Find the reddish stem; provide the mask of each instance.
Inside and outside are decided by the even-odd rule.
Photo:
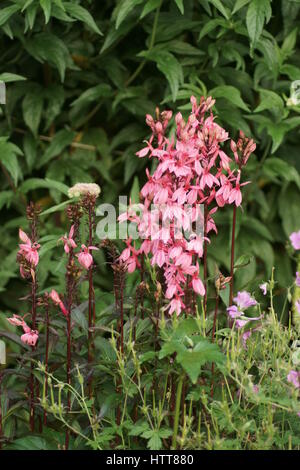
[[[45,396],[47,399],[48,393],[48,385],[47,374],[48,370],[49,350],[49,304],[47,299],[45,306],[46,322],[46,337],[45,358],[45,369],[46,375],[45,392]],[[47,425],[47,412],[45,409],[44,412],[43,421],[44,425]]]
[[[207,305],[207,239],[206,241],[207,235],[207,231],[208,211],[208,207],[206,202],[204,205],[204,240],[203,261],[203,276],[205,288],[204,303],[204,311],[206,317]]]
[[[232,304],[233,299],[234,279],[234,266],[235,246],[235,241],[236,221],[236,207],[234,204],[233,213],[232,231],[231,250],[231,263],[230,274],[231,278],[230,283],[229,304],[230,307]]]

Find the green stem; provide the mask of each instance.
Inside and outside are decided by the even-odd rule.
[[[185,376],[181,375],[178,383],[176,397],[175,413],[174,422],[173,432],[172,445],[172,449],[176,451],[176,444],[178,431],[179,423],[180,407],[181,403],[181,399],[183,384],[184,377]]]

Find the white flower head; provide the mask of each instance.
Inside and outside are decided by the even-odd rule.
[[[98,197],[101,191],[101,190],[100,186],[94,183],[77,183],[68,190],[68,194],[69,198],[78,197],[88,194]]]

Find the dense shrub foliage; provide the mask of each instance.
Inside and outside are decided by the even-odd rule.
[[[295,257],[288,240],[290,233],[300,230],[300,187],[298,147],[300,120],[296,81],[300,80],[299,31],[300,0],[69,0],[4,0],[0,7],[0,80],[6,83],[6,104],[0,106],[0,257],[0,330],[6,339],[8,356],[7,376],[15,370],[15,357],[24,347],[6,320],[8,315],[27,313],[19,298],[28,299],[28,286],[19,276],[16,260],[19,227],[28,232],[28,205],[31,200],[40,205],[38,232],[40,245],[37,292],[39,296],[52,289],[65,292],[65,260],[56,242],[70,226],[66,212],[68,188],[79,182],[97,182],[103,189],[97,202],[117,203],[119,194],[127,194],[137,203],[139,191],[146,181],[145,168],[153,173],[156,165],[134,154],[142,148],[141,141],[149,136],[145,123],[145,114],[158,115],[156,107],[180,111],[186,120],[191,112],[190,95],[216,99],[213,109],[217,121],[237,142],[240,130],[256,142],[256,149],[243,172],[243,180],[252,182],[244,187],[242,208],[237,209],[235,257],[235,292],[246,290],[260,295],[265,325],[262,333],[256,332],[247,352],[239,332],[229,328],[224,318],[216,340],[222,340],[222,356],[216,378],[221,383],[214,401],[210,401],[211,366],[199,379],[200,369],[193,372],[177,363],[172,385],[169,381],[170,356],[177,350],[166,345],[183,335],[186,349],[192,350],[211,332],[215,295],[213,282],[208,295],[208,323],[203,320],[200,300],[196,319],[167,320],[152,330],[151,305],[143,302],[138,272],[129,276],[124,286],[124,357],[120,354],[118,340],[109,341],[112,327],[116,330],[118,309],[112,287],[116,276],[111,268],[112,254],[106,246],[92,253],[96,265],[93,288],[96,311],[92,324],[86,324],[87,302],[72,311],[76,323],[72,335],[83,345],[90,325],[99,329],[93,347],[101,352],[102,362],[96,366],[95,382],[104,392],[96,396],[96,403],[79,399],[75,407],[85,415],[71,430],[71,446],[83,447],[86,435],[89,446],[106,449],[112,444],[126,448],[137,447],[167,448],[174,444],[186,448],[288,448],[299,446],[299,426],[296,391],[286,381],[287,374],[295,365],[297,334],[292,330],[289,313],[295,275]],[[232,207],[225,207],[213,216],[220,233],[212,235],[207,254],[208,281],[214,280],[219,270],[226,276],[230,274]],[[16,437],[22,439],[28,422],[28,410],[23,410],[24,386],[13,375],[6,384],[10,392],[2,398],[6,418],[5,435],[9,442]],[[53,369],[52,386],[57,379],[67,401],[73,392],[80,393],[81,373],[73,364],[74,390],[70,391],[63,374],[55,372],[64,362],[68,339],[63,337],[64,319],[59,318],[51,325],[50,345]],[[54,436],[50,428],[31,445],[41,447],[64,445],[64,433]],[[178,424],[169,414],[175,413],[174,384],[187,399]],[[271,307],[266,296],[259,294],[258,285],[271,278],[274,265],[276,282],[271,285]],[[53,402],[48,418],[58,429],[65,418]],[[153,389],[162,376],[165,388],[161,400],[150,405]],[[133,326],[129,320],[138,311],[144,317],[135,332],[138,346],[132,343]],[[91,300],[90,283],[84,278],[78,288],[80,297]],[[83,223],[76,239],[89,245],[88,224]],[[220,309],[228,308],[228,287],[220,295]],[[79,346],[73,352],[80,365],[86,352]],[[118,415],[122,400],[130,402],[128,414]],[[43,364],[36,376],[42,386],[45,373]],[[213,347],[211,361],[218,363],[219,349]],[[23,358],[29,373],[32,362],[29,354]],[[194,422],[198,405],[203,411],[198,423]],[[142,397],[140,414],[135,416],[136,402]],[[168,129],[170,135],[176,131],[174,122]],[[111,374],[110,380],[101,378],[103,373]],[[118,240],[115,245],[121,250],[125,246]],[[149,371],[160,363],[157,374]],[[154,282],[148,293],[158,288]],[[140,427],[132,426],[138,417]],[[204,388],[195,387],[197,379]],[[75,437],[79,430],[85,437]]]

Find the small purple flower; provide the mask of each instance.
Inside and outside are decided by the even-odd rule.
[[[256,300],[252,298],[250,294],[246,291],[242,291],[244,292],[238,292],[237,296],[233,299],[233,300],[241,310],[247,309],[248,308],[257,304]]]
[[[289,236],[292,245],[295,250],[299,250],[300,248],[300,229],[298,232],[294,232]]]
[[[259,386],[254,384],[253,387],[253,392],[256,394],[260,393],[259,392]]]
[[[268,283],[262,283],[264,284],[260,284],[259,287],[262,291],[264,296],[265,295],[267,294],[267,289]]]
[[[287,376],[287,378],[288,382],[292,383],[295,387],[295,388],[299,389],[300,387],[300,372],[294,371],[296,370],[291,370]]]
[[[229,307],[228,306],[227,311],[229,316],[234,319],[241,316],[242,314],[243,313],[239,311],[238,307],[237,307],[234,305],[233,305]]]
[[[297,287],[300,287],[300,273],[298,272],[296,272],[296,278],[295,282]]]
[[[242,338],[243,344],[244,349],[247,349],[247,344],[246,346],[247,341],[252,334],[252,332],[253,331],[249,330],[247,331],[242,334]]]
[[[296,308],[299,314],[300,314],[300,299],[298,299],[295,303]]]

